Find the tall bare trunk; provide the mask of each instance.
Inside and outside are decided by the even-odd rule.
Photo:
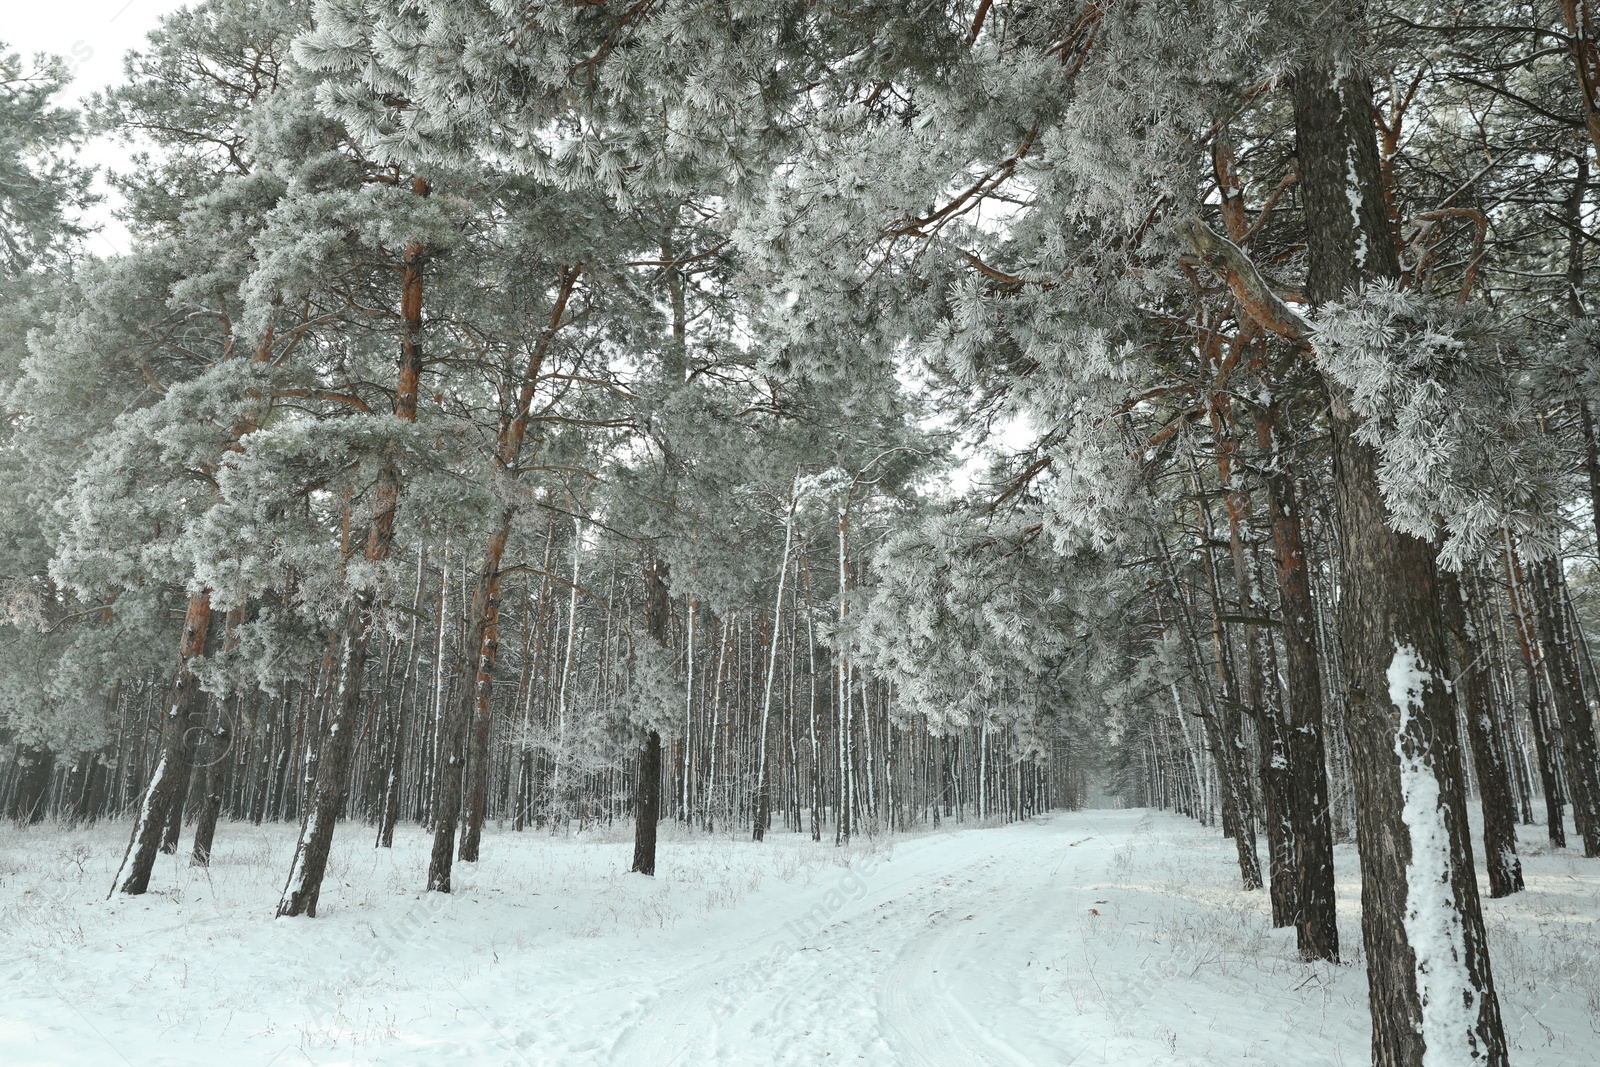
[[[190,764],[190,749],[203,726],[206,697],[192,669],[194,662],[206,654],[211,628],[210,594],[208,590],[189,596],[180,640],[178,664],[164,713],[157,762],[144,793],[118,877],[125,868],[128,872],[120,891],[132,895],[145,893],[172,806],[181,803],[180,788],[186,781],[179,772]]]
[[[761,713],[758,740],[758,761],[753,836],[756,841],[763,841],[769,819],[770,790],[768,756],[771,711],[779,656],[783,606],[793,538],[794,522],[797,504],[798,480],[798,475],[791,486],[789,507],[785,523],[785,539],[770,642],[769,659]]]
[[[1517,849],[1515,802],[1511,794],[1511,783],[1492,710],[1493,695],[1487,682],[1484,652],[1468,614],[1464,588],[1455,575],[1442,569],[1439,575],[1444,618],[1454,649],[1455,677],[1454,688],[1466,723],[1478,780],[1484,824],[1484,848],[1491,898],[1504,897],[1524,889],[1523,876]]]
[[[45,815],[45,802],[49,784],[55,764],[55,755],[46,744],[25,744],[18,747],[15,791],[11,803],[11,817],[20,825],[30,825],[41,821]]]
[[[387,742],[386,758],[380,770],[381,776],[376,847],[391,848],[401,799],[401,774],[404,764],[408,726],[413,708],[408,708],[408,695],[413,706],[416,702],[417,684],[415,679],[419,658],[418,639],[422,614],[423,581],[427,562],[426,546],[419,546],[416,584],[413,600],[410,635],[405,644],[407,663],[402,676],[400,691],[396,698],[392,727]]]
[[[1600,759],[1597,754],[1593,719],[1581,679],[1576,645],[1556,560],[1548,559],[1531,564],[1529,576],[1544,662],[1555,714],[1559,717],[1559,731],[1566,774],[1567,794],[1586,857],[1600,856]]]
[[[847,495],[838,507],[838,594],[837,611],[838,631],[836,655],[837,687],[838,793],[836,816],[836,846],[848,843],[852,832],[853,778],[852,718],[850,672],[850,659],[847,642],[848,598],[848,558],[849,501]]]
[[[318,747],[316,776],[306,806],[290,874],[277,909],[277,916],[315,915],[334,830],[348,785],[350,755],[360,715],[362,685],[377,601],[371,590],[362,590],[347,609],[339,637],[337,686],[324,715]],[[423,302],[426,253],[420,241],[408,244],[402,267],[401,304],[402,323],[394,417],[405,422],[416,422],[422,360]],[[391,550],[401,488],[399,465],[393,457],[386,458],[377,478],[364,555],[370,562],[387,559]],[[420,177],[413,182],[414,194],[425,197],[430,189]]]
[[[429,891],[450,892],[456,826],[461,812],[466,734],[475,709],[482,703],[486,709],[491,692],[497,641],[501,558],[510,532],[512,508],[502,509],[499,525],[491,537],[474,581],[464,648],[476,650],[476,656],[469,667],[471,683],[459,686],[443,724],[437,798],[434,813],[434,837],[427,882]]]
[[[634,852],[630,871],[653,876],[655,872],[657,835],[661,800],[661,737],[655,728],[647,728],[640,764],[635,797],[636,827]],[[667,631],[670,614],[669,591],[669,571],[666,562],[652,558],[647,563],[645,573],[647,626],[650,638],[663,647],[667,644]]]
[[[1550,692],[1551,682],[1537,625],[1537,613],[1533,605],[1534,596],[1510,537],[1506,535],[1504,556],[1507,578],[1508,597],[1519,646],[1527,673],[1527,710],[1535,741],[1535,751],[1546,808],[1547,835],[1552,847],[1564,848],[1566,844],[1564,817],[1566,793],[1559,766],[1560,737]]]
[[[499,650],[499,566],[510,527],[510,509],[507,509],[503,530],[493,535],[485,555],[485,566],[493,565],[494,569],[481,627],[474,627],[482,637],[472,690],[473,699],[467,761],[466,816],[463,822],[459,858],[464,862],[477,862],[486,807],[489,761],[489,737],[492,725],[493,678]],[[473,610],[477,611],[478,598],[474,595]]]
[[[1238,760],[1229,750],[1223,723],[1217,710],[1218,698],[1210,687],[1194,619],[1183,596],[1175,565],[1165,539],[1158,530],[1154,539],[1172,603],[1172,621],[1178,628],[1191,678],[1199,696],[1207,746],[1218,775],[1224,833],[1234,839],[1242,886],[1247,890],[1261,889],[1263,884],[1251,821],[1246,814],[1248,808],[1238,776]]]
[[[219,820],[232,763],[231,750],[242,695],[234,691],[219,704],[215,723],[207,732],[198,771],[201,793],[199,810],[196,817],[190,860],[192,866],[209,866],[216,828]]]
[[[1291,737],[1272,679],[1276,674],[1276,653],[1268,630],[1255,622],[1244,622],[1246,655],[1244,703],[1254,715],[1262,790],[1261,821],[1268,841],[1270,895],[1274,927],[1297,925],[1299,860],[1296,827],[1298,811],[1293,792]],[[1235,430],[1231,401],[1224,392],[1212,398],[1210,406],[1219,474],[1228,521],[1230,555],[1240,612],[1247,620],[1265,618],[1269,611],[1256,576],[1250,524],[1254,507],[1243,485],[1243,463]]]
[[[483,595],[475,593],[471,603],[466,649],[474,651],[473,685],[464,689],[458,703],[459,719],[446,724],[447,755],[444,770],[445,779],[460,779],[464,762],[467,775],[466,815],[459,856],[465,862],[477,862],[487,795],[489,742],[494,669],[498,651],[499,569],[516,507],[506,503],[486,547],[477,582]],[[582,266],[562,266],[549,320],[530,352],[528,362],[514,392],[511,408],[501,417],[492,469],[497,480],[514,478],[523,451],[535,396],[554,340],[564,324],[567,308],[582,271]],[[430,868],[429,888],[448,891],[450,861],[439,856],[452,842],[461,803],[454,797],[461,786],[443,782],[449,796],[435,820],[434,860]],[[470,736],[470,753],[457,749]]]
[[[1307,959],[1338,960],[1339,946],[1334,879],[1333,844],[1323,727],[1322,676],[1316,629],[1317,607],[1312,591],[1294,475],[1278,445],[1281,429],[1277,411],[1270,406],[1259,409],[1256,424],[1258,440],[1268,457],[1263,473],[1272,525],[1285,656],[1286,716],[1289,786],[1287,793],[1296,862],[1296,902],[1294,920],[1300,954]]]
[[[1363,936],[1367,951],[1373,1063],[1396,1067],[1420,1067],[1426,1059],[1507,1064],[1506,1044],[1487,949],[1474,869],[1453,701],[1447,689],[1446,654],[1431,546],[1390,529],[1378,478],[1378,456],[1355,436],[1359,422],[1342,387],[1330,382],[1336,511],[1341,545],[1338,631],[1345,662],[1346,728],[1357,802],[1357,838],[1361,856]],[[1312,56],[1292,77],[1292,93],[1311,262],[1306,294],[1318,306],[1343,298],[1372,280],[1398,278],[1401,273],[1385,210],[1369,83],[1349,65],[1348,48],[1365,38],[1364,8],[1349,1],[1319,17],[1323,39],[1310,42]]]

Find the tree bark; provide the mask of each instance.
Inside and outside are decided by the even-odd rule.
[[[17,776],[11,816],[20,825],[29,825],[41,822],[45,814],[45,800],[55,763],[55,755],[46,744],[19,746],[17,760]]]
[[[229,694],[216,708],[216,724],[205,736],[200,808],[196,821],[191,853],[191,866],[208,866],[229,775],[234,734],[243,697],[236,691]],[[223,646],[225,652],[236,648],[238,643],[237,631],[246,618],[243,606],[228,611],[225,622]]]
[[[657,730],[652,729],[647,732],[645,745],[641,755],[639,775],[636,791],[636,829],[634,853],[630,872],[653,876],[655,872],[657,835],[660,811],[662,752],[661,738]]]
[[[277,909],[278,917],[303,915],[315,917],[335,825],[348,781],[349,757],[361,710],[361,688],[368,648],[369,620],[373,604],[370,595],[360,595],[349,609],[349,621],[340,629],[336,689],[325,709],[317,754],[317,765],[309,795],[305,799],[301,829],[290,874]]]
[[[1454,689],[1468,727],[1484,822],[1484,852],[1492,899],[1507,896],[1524,889],[1516,832],[1516,809],[1509,775],[1493,715],[1492,700],[1481,642],[1477,638],[1466,609],[1466,591],[1454,574],[1440,568],[1439,585],[1445,623],[1454,647],[1455,676]]]
[[[1549,677],[1539,636],[1530,583],[1525,579],[1522,567],[1508,534],[1504,555],[1509,603],[1527,676],[1527,712],[1534,735],[1535,758],[1538,765],[1542,792],[1545,800],[1547,833],[1551,847],[1564,848],[1566,844],[1564,820],[1565,790],[1558,765],[1559,738],[1549,696]]]
[[[770,791],[768,751],[771,713],[780,648],[783,602],[787,582],[796,508],[798,503],[798,475],[791,485],[789,507],[785,524],[785,539],[770,642],[769,659],[761,713],[758,740],[758,761],[753,836],[754,841],[763,841],[769,819]]]
[[[1267,679],[1276,674],[1276,657],[1269,633],[1260,625],[1245,623],[1245,702],[1255,722],[1261,782],[1261,822],[1267,838],[1269,861],[1269,890],[1274,927],[1296,925],[1298,902],[1297,806],[1293,789],[1291,740],[1286,719],[1279,706],[1277,692]],[[1269,611],[1254,573],[1255,561],[1249,541],[1252,504],[1243,487],[1243,471],[1231,401],[1224,392],[1212,396],[1210,404],[1213,437],[1217,445],[1218,473],[1229,523],[1229,547],[1240,614],[1248,618],[1264,618]]]
[[[1322,675],[1317,643],[1317,607],[1312,592],[1294,478],[1277,446],[1280,429],[1275,409],[1261,408],[1257,417],[1257,437],[1269,457],[1263,473],[1273,534],[1285,656],[1286,720],[1289,754],[1289,805],[1295,857],[1297,946],[1302,958],[1336,961],[1340,956],[1334,881],[1333,842],[1323,729]]]
[[[1238,762],[1228,750],[1227,732],[1217,710],[1218,700],[1208,683],[1194,618],[1184,599],[1175,566],[1164,536],[1157,532],[1155,542],[1173,604],[1174,622],[1178,626],[1192,683],[1199,697],[1207,747],[1218,775],[1224,835],[1234,840],[1242,887],[1250,891],[1262,888],[1263,882],[1256,850],[1253,823],[1248,814],[1248,803],[1237,774]]]
[[[423,585],[427,562],[426,547],[419,547],[417,576],[412,608],[412,622],[410,635],[405,644],[407,663],[396,700],[388,751],[382,773],[377,836],[375,847],[391,848],[401,800],[402,774],[408,737],[407,730],[412,710],[407,703],[415,705],[417,688],[416,675],[419,656],[418,639],[422,614]]]
[[[219,715],[217,726],[207,734],[203,775],[203,784],[200,810],[196,819],[191,852],[191,866],[209,866],[216,827],[219,819],[231,764],[230,755],[232,742],[234,714],[225,711]],[[238,694],[231,694],[224,703],[224,707],[238,707]]]
[[[159,753],[133,825],[129,845],[117,877],[127,868],[127,878],[122,882],[121,891],[134,896],[145,893],[172,805],[182,802],[178,790],[183,782],[180,772],[189,762],[188,750],[202,725],[207,698],[192,670],[193,662],[206,654],[211,628],[210,590],[189,596],[179,648],[179,659],[162,724]]]
[[[499,524],[491,537],[475,579],[463,649],[477,650],[470,667],[472,681],[457,688],[443,723],[437,799],[433,815],[434,837],[427,882],[428,891],[451,892],[451,872],[457,822],[461,813],[467,733],[477,707],[488,705],[496,653],[501,561],[510,530],[512,508],[502,508]],[[472,852],[476,858],[476,841]]]
[[[371,590],[363,590],[353,598],[339,636],[338,688],[324,715],[315,780],[305,811],[289,877],[277,909],[277,916],[315,916],[333,833],[349,778],[349,759],[360,714],[364,671],[377,601]],[[401,305],[402,324],[394,418],[415,423],[422,366],[423,294],[426,253],[420,241],[407,245],[402,270]],[[401,485],[399,463],[387,457],[379,473],[374,492],[374,503],[364,554],[369,561],[386,560],[391,550]],[[418,177],[412,185],[415,195],[428,196],[428,184]]]
[[[1559,731],[1566,772],[1567,793],[1586,858],[1600,856],[1600,758],[1597,754],[1593,718],[1582,684],[1576,649],[1558,573],[1559,561],[1547,558],[1530,565],[1530,577],[1543,657],[1555,711],[1560,721]]]
[[[159,848],[160,854],[171,855],[176,854],[181,834],[182,821],[195,793],[197,776],[194,757],[204,736],[204,725],[199,723],[192,725],[190,743],[186,746],[185,759],[178,780],[180,784],[173,803],[169,807],[168,814]]]
[[[464,862],[477,862],[486,807],[489,758],[489,737],[492,725],[493,675],[499,652],[499,559],[497,557],[482,628],[481,646],[473,688],[472,730],[470,734],[467,765],[466,810],[458,858]],[[486,557],[493,555],[502,557],[506,536],[497,535],[491,541]],[[499,554],[495,553],[495,540],[500,544]],[[507,536],[510,524],[508,520],[504,525]]]
[[[1535,737],[1535,758],[1539,768],[1541,789],[1545,797],[1547,836],[1551,848],[1566,848],[1565,819],[1566,794],[1558,762],[1559,737],[1552,725],[1553,714],[1539,667],[1535,665],[1528,668],[1527,712]]]
[[[1388,1067],[1415,1067],[1452,1058],[1504,1067],[1508,1057],[1485,938],[1467,822],[1455,709],[1444,682],[1445,648],[1431,546],[1388,528],[1375,451],[1354,436],[1359,423],[1342,388],[1330,381],[1336,511],[1342,551],[1338,629],[1345,662],[1346,728],[1357,802],[1357,839],[1361,857],[1363,936],[1367,954],[1373,1062]],[[1371,86],[1352,65],[1347,50],[1365,38],[1365,8],[1349,1],[1318,18],[1324,41],[1310,41],[1311,57],[1292,76],[1292,94],[1307,227],[1309,270],[1307,296],[1319,307],[1359,290],[1370,280],[1400,278],[1399,262],[1387,222],[1372,114]]]
[[[498,653],[500,567],[515,512],[515,506],[506,503],[489,538],[474,586],[463,649],[472,651],[472,685],[463,685],[445,721],[439,784],[439,799],[434,818],[434,841],[427,888],[449,893],[451,860],[456,825],[461,813],[462,773],[467,773],[466,822],[461,839],[460,858],[466,862],[477,862],[487,795],[487,765],[494,669]],[[545,360],[564,317],[582,267],[562,267],[551,315],[529,357],[511,409],[501,419],[492,471],[497,478],[513,477],[524,446],[532,405]]]
[[[636,818],[635,847],[630,871],[654,876],[656,864],[657,829],[660,816],[662,751],[661,739],[657,729],[648,728],[641,757],[635,800]],[[652,558],[647,562],[645,572],[647,629],[650,638],[665,648],[670,610],[668,585],[669,571],[666,562]]]

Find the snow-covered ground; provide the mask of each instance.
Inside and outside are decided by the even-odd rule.
[[[223,825],[209,873],[163,856],[146,897],[105,899],[127,828],[0,830],[0,1065],[472,1064],[477,1065],[800,1065],[1235,1064],[1357,1065],[1367,1062],[1366,990],[1359,955],[1354,851],[1339,849],[1345,966],[1298,963],[1291,932],[1271,930],[1264,895],[1236,892],[1230,850],[1215,833],[1173,815],[1089,810],[1007,827],[885,838],[843,851],[780,833],[763,844],[665,833],[657,879],[623,874],[631,851],[625,836],[488,833],[480,865],[459,865],[455,896],[420,894],[428,843],[416,829],[399,833],[393,852],[373,850],[365,827],[341,826],[318,920],[271,918],[293,843],[288,828]],[[1563,855],[1529,857],[1529,892],[1487,905],[1494,965],[1517,1067],[1594,1064],[1600,1044],[1600,862]]]

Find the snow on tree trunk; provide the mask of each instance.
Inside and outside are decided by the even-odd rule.
[[[189,596],[180,643],[178,665],[163,718],[158,762],[144,793],[117,878],[127,869],[127,878],[122,882],[121,891],[134,896],[146,891],[172,806],[181,802],[179,769],[189,765],[188,750],[202,725],[206,696],[192,670],[194,661],[206,654],[211,631],[211,606],[209,590]]]
[[[303,821],[289,875],[277,909],[278,917],[306,915],[315,918],[335,827],[348,781],[349,756],[361,708],[361,687],[367,651],[367,628],[357,621],[343,628],[337,671],[338,684],[326,708],[320,738],[316,771],[309,796],[305,800]],[[352,615],[365,615],[369,605],[359,602],[350,609]]]
[[[1453,869],[1456,859],[1435,759],[1429,759],[1430,732],[1419,725],[1427,711],[1424,695],[1431,689],[1445,689],[1444,680],[1408,645],[1398,645],[1386,671],[1389,700],[1400,713],[1393,746],[1399,765],[1401,816],[1409,835],[1409,856],[1405,869],[1406,886],[1404,928],[1414,959],[1416,991],[1420,1006],[1423,1067],[1446,1067],[1487,1061],[1477,1037],[1479,991],[1467,968],[1468,944],[1453,884],[1462,879]]]

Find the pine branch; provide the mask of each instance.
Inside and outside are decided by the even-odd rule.
[[[1233,242],[1217,234],[1196,217],[1179,222],[1178,229],[1200,260],[1224,278],[1233,294],[1247,314],[1265,329],[1287,340],[1300,344],[1306,343],[1312,331],[1311,325],[1274,292],[1248,255]]]

